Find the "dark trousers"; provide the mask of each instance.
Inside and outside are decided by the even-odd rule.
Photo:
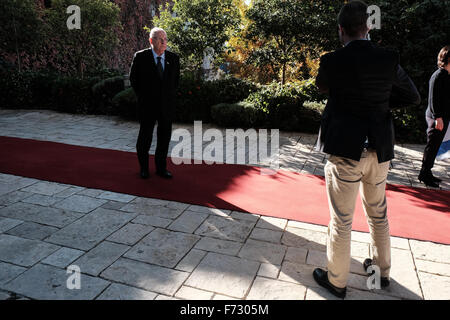
[[[155,123],[158,122],[157,129],[157,142],[155,156],[155,163],[156,171],[166,171],[166,162],[172,130],[172,122],[167,120],[162,120],[150,119],[152,120],[141,121],[140,128],[136,146],[138,158],[141,170],[148,170],[149,166],[149,152],[152,141]]]
[[[427,144],[425,148],[422,163],[422,171],[430,171],[434,165],[435,159],[444,138],[449,125],[449,119],[444,118],[444,129],[441,131],[435,129],[435,120],[427,117],[426,119],[428,124],[427,135]]]

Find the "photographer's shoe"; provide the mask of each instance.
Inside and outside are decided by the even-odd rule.
[[[339,288],[330,283],[328,279],[327,272],[319,268],[316,268],[313,273],[313,276],[315,280],[318,284],[326,289],[335,296],[339,298],[344,299],[346,295],[346,287],[344,288]]]
[[[385,277],[381,277],[380,282],[382,288],[388,287],[390,285],[390,281],[389,279]],[[370,267],[373,263],[372,259],[367,258],[367,259],[364,260],[363,265],[365,271],[368,272],[367,269],[368,271],[369,265]],[[373,271],[370,275],[371,275],[375,272]]]

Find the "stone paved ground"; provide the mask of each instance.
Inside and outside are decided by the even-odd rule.
[[[97,190],[4,174],[0,174],[0,299],[198,299],[202,300],[217,299],[292,299],[297,300],[334,299],[317,285],[312,278],[312,269],[326,264],[326,227],[246,213],[208,208],[199,206]],[[401,238],[392,237],[392,282],[388,290],[369,290],[366,284],[367,278],[362,267],[362,261],[370,255],[369,234],[352,232],[352,257],[347,299],[450,299],[450,246]],[[134,152],[138,125],[111,117],[68,115],[48,111],[0,110],[0,135],[51,141]],[[323,175],[325,156],[312,150],[317,135],[281,132],[280,137],[280,167],[287,170]],[[416,180],[424,145],[398,145],[396,149],[396,157],[389,175],[389,182],[404,185],[422,187]],[[437,163],[434,173],[444,179],[441,189],[450,190],[449,163]],[[81,290],[68,290],[67,284],[77,284],[66,270],[72,265],[79,266]],[[173,129],[184,128],[193,133],[193,127],[178,125]],[[198,153],[192,152],[191,157],[198,157]]]

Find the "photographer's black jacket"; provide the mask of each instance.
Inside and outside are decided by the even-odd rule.
[[[391,108],[414,106],[420,104],[420,96],[414,84],[399,64],[399,57],[395,52],[380,48],[365,40],[355,40],[342,48],[322,56],[316,83],[321,91],[328,92],[329,98],[322,116],[318,145],[319,149],[326,153],[359,161],[367,138],[368,138],[370,147],[376,150],[379,162],[390,161],[394,156],[394,134]]]

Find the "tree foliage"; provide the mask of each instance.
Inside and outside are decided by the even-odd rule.
[[[335,14],[337,10],[336,1],[322,0],[317,1],[305,0],[254,0],[249,8],[244,13],[249,22],[241,35],[251,43],[252,49],[247,61],[260,68],[265,68],[269,67],[271,71],[283,85],[286,81],[286,73],[289,68],[293,69],[305,77],[309,74],[307,60],[312,58],[317,58],[322,51],[330,48],[336,43],[336,36],[329,31],[336,30]],[[330,19],[331,15],[335,18]]]
[[[86,70],[93,71],[105,66],[108,57],[113,49],[118,43],[117,33],[121,28],[119,16],[119,8],[113,3],[107,0],[53,0],[51,9],[47,9],[45,17],[49,27],[49,37],[53,40],[50,44],[50,48],[59,52],[56,62],[66,61],[68,66],[67,73],[76,73],[82,77]],[[70,5],[78,5],[81,9],[81,29],[76,29],[68,30],[66,23],[69,16],[66,11]]]
[[[42,27],[42,22],[38,14],[36,3],[32,0],[2,0],[0,3],[0,21],[2,21],[2,27],[0,28],[1,50],[4,54],[13,53],[17,62],[19,71],[22,69],[21,55],[24,51],[35,52],[39,44],[43,40]]]
[[[373,4],[379,5],[381,12],[381,29],[371,31],[371,38],[381,46],[392,48],[400,54],[400,63],[408,73],[418,88],[422,98],[422,103],[420,108],[400,110],[395,113],[396,127],[397,133],[417,142],[425,142],[425,131],[426,127],[424,115],[428,100],[428,89],[430,77],[437,68],[437,56],[441,48],[450,44],[450,0],[399,0],[394,2],[382,0],[373,0]]]
[[[204,50],[209,47],[214,50],[214,58],[218,57],[224,52],[226,43],[229,39],[235,28],[239,23],[239,17],[238,12],[233,0],[175,0],[172,8],[166,7],[160,7],[160,17],[154,18],[153,22],[155,26],[165,29],[167,33],[171,49],[178,52],[181,56],[185,68],[192,71],[199,70],[203,61],[204,55]]]

